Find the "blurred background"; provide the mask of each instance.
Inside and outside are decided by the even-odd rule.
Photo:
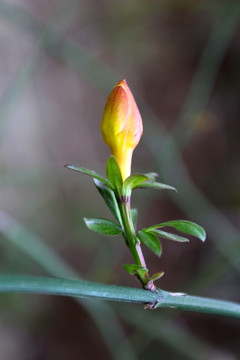
[[[93,281],[139,287],[134,278],[126,274],[121,264],[132,262],[131,257],[121,238],[105,238],[91,232],[83,224],[83,216],[112,218],[89,177],[68,170],[63,167],[65,163],[85,166],[104,175],[109,150],[102,140],[100,130],[101,117],[108,94],[119,80],[126,79],[135,97],[143,117],[144,133],[141,141],[134,153],[133,172],[158,172],[160,181],[178,188],[178,193],[138,190],[133,195],[133,205],[139,209],[138,227],[175,219],[186,219],[194,221],[206,228],[207,240],[204,245],[194,238],[188,245],[163,241],[163,254],[160,259],[145,249],[146,260],[151,272],[164,271],[165,275],[157,284],[163,289],[240,302],[240,230],[239,217],[240,194],[239,189],[240,163],[240,68],[240,1],[142,0],[84,0],[52,1],[6,0],[0,3],[0,273],[81,278]],[[234,360],[240,358],[240,324],[237,320],[209,315],[171,310],[144,311],[142,306],[124,303],[109,303],[48,296],[0,294],[0,358],[6,360],[42,360],[109,359]]]

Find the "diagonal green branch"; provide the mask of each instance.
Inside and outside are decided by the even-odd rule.
[[[34,277],[14,275],[2,275],[0,278],[0,292],[8,292],[41,294],[54,295],[58,295],[74,297],[95,298],[106,300],[113,300],[123,302],[127,302],[147,304],[156,308],[172,308],[215,314],[237,318],[240,318],[240,304],[227,301],[191,296],[181,293],[173,293],[165,291],[159,289],[155,292],[134,288],[112,285],[103,284],[80,280],[75,280],[54,278]]]
[[[69,265],[52,249],[40,238],[31,232],[12,218],[7,214],[0,211],[0,232],[15,246],[22,251],[50,274],[50,276],[61,277],[75,279],[79,278],[79,274]],[[100,333],[110,352],[112,359],[117,360],[121,359],[116,351],[116,346],[123,341],[127,344],[125,351],[125,359],[137,359],[134,350],[125,335],[121,325],[119,323],[113,310],[107,303],[99,302],[92,302],[88,304],[79,297],[75,298],[75,299],[86,311],[94,322]],[[105,320],[107,318],[111,318],[111,322],[107,324]]]

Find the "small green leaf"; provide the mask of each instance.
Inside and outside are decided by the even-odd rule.
[[[84,218],[84,221],[87,227],[91,230],[100,234],[104,235],[113,236],[122,233],[122,230],[118,225],[111,221],[106,219],[96,218]]]
[[[107,205],[110,210],[121,225],[122,223],[121,215],[119,209],[119,208],[115,195],[114,191],[112,190],[103,183],[97,179],[94,179],[94,182],[97,189],[103,198]]]
[[[162,272],[160,272],[156,273],[151,276],[150,280],[155,281],[161,278],[164,274],[163,270]]]
[[[121,195],[122,193],[122,189],[123,183],[121,173],[118,165],[114,157],[112,156],[110,156],[107,163],[107,176],[111,185],[112,185],[113,189],[117,191],[118,195]]]
[[[141,272],[142,275],[144,276],[144,275],[148,270],[148,269],[143,267],[139,265],[133,264],[124,264],[123,266],[124,268],[129,274],[134,275],[137,273]]]
[[[179,242],[189,242],[189,239],[185,238],[186,237],[181,237],[181,236],[170,233],[157,229],[153,229],[149,231],[148,228],[146,231],[152,234],[153,233],[157,236],[170,240],[176,241]]]
[[[172,221],[169,221],[161,224],[161,225],[174,228],[180,232],[197,237],[198,238],[202,241],[204,242],[206,239],[206,233],[204,229],[204,228],[193,222],[185,220],[176,220]]]
[[[135,188],[141,183],[149,179],[148,178],[148,177],[142,174],[136,174],[131,176],[130,176],[124,181],[123,186],[123,192],[125,196],[130,196],[131,192],[131,190]]]
[[[175,229],[180,232],[197,237],[198,238],[202,241],[204,242],[206,238],[206,233],[204,229],[200,226],[197,224],[190,221],[184,220],[174,220],[172,221],[164,222],[149,228],[149,229],[153,228],[170,227],[174,228]]]
[[[160,176],[158,174],[154,172],[149,172],[151,173],[147,173],[143,174],[148,177],[147,178],[150,180],[148,181],[154,182],[156,177]]]
[[[162,249],[161,244],[159,240],[155,234],[150,232],[143,231],[139,231],[137,234],[137,236],[145,246],[146,246],[157,255],[160,256],[162,252]]]
[[[134,227],[136,227],[137,213],[137,209],[133,208],[135,209],[131,209],[131,214],[132,220]]]
[[[171,190],[178,191],[175,188],[169,185],[160,183],[158,182],[146,181],[144,182],[139,184],[136,188],[143,189],[152,189],[167,190]]]
[[[88,169],[83,167],[71,165],[65,165],[65,167],[72,170],[77,171],[90,176],[96,179],[97,179],[105,184],[106,186],[111,187],[109,181],[94,171]]]
[[[149,270],[143,267],[141,268],[140,268],[136,270],[136,274],[138,274],[141,279],[145,276],[148,271]]]

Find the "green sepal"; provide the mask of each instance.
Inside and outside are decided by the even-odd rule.
[[[108,179],[112,187],[120,197],[122,195],[122,191],[123,183],[121,173],[118,164],[113,156],[110,156],[108,160],[107,165],[106,171]]]
[[[190,221],[184,220],[172,220],[174,221],[170,221],[162,223],[149,227],[148,230],[151,230],[157,228],[167,227],[171,227],[182,233],[197,237],[198,238],[202,241],[204,242],[206,239],[206,233],[204,229],[200,226],[197,224]]]
[[[139,265],[133,264],[123,264],[124,269],[131,275],[135,275],[138,274],[141,278],[145,276],[144,275],[148,272],[148,269]]]
[[[119,234],[122,233],[122,230],[118,225],[111,221],[106,219],[98,218],[85,218],[83,219],[87,227],[91,230],[102,235],[114,236]]]
[[[110,182],[106,179],[94,171],[88,169],[83,167],[71,165],[64,165],[64,167],[65,167],[72,170],[83,173],[84,174],[88,175],[94,178],[95,179],[97,179],[102,182],[107,186],[111,188]]]
[[[107,205],[110,210],[114,216],[118,221],[121,226],[122,226],[122,221],[120,212],[119,208],[114,191],[112,190],[108,187],[102,182],[97,179],[94,179],[94,183],[97,189],[103,198]]]
[[[136,226],[137,216],[137,210],[138,209],[135,208],[131,209],[131,213],[132,221],[135,229]]]
[[[150,181],[146,181],[141,183],[135,188],[138,189],[149,189],[166,190],[171,190],[178,191],[175,188],[169,185],[157,182]]]
[[[179,242],[189,242],[189,239],[181,236],[170,233],[157,229],[153,229],[149,231],[148,229],[144,229],[145,231],[149,233],[154,234],[159,237]]]
[[[135,188],[140,184],[148,180],[148,177],[142,174],[135,174],[130,176],[124,181],[123,186],[123,194],[127,197],[129,197],[131,195],[131,191]]]
[[[162,252],[162,249],[161,244],[159,240],[155,234],[151,232],[143,231],[145,230],[140,230],[137,234],[137,236],[144,245],[146,246],[157,255],[160,256]]]

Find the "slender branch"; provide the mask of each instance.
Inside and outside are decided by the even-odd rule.
[[[141,245],[138,240],[135,231],[134,226],[132,221],[131,210],[130,206],[131,196],[130,195],[128,201],[119,201],[119,209],[121,214],[124,231],[124,236],[126,243],[130,250],[137,265],[139,265],[147,269],[143,253],[142,252]],[[155,291],[156,288],[153,282],[150,278],[148,270],[143,274],[136,272],[136,276],[141,283],[143,288],[148,290]]]
[[[168,292],[158,289],[158,291],[154,292],[134,288],[96,283],[80,280],[74,280],[54,278],[35,277],[7,275],[2,275],[0,278],[0,292],[10,293],[8,292],[40,294],[58,295],[74,297],[97,298],[105,300],[113,300],[123,302],[127,302],[148,304],[150,308],[167,308],[167,307],[191,311],[195,311],[233,317],[240,319],[240,304],[227,301],[191,296],[185,294]]]
[[[68,264],[52,249],[40,238],[31,232],[21,224],[17,222],[7,214],[0,211],[0,233],[13,245],[28,256],[47,272],[49,276],[75,279],[79,279],[79,274]],[[137,360],[137,357],[131,344],[116,316],[115,312],[109,304],[105,302],[92,302],[89,304],[83,299],[77,296],[75,300],[86,312],[88,314],[99,331],[99,335],[104,342],[113,360],[123,360],[116,351],[116,347],[122,342],[126,343],[125,354],[126,359]],[[106,323],[105,318],[111,318],[111,322]]]

